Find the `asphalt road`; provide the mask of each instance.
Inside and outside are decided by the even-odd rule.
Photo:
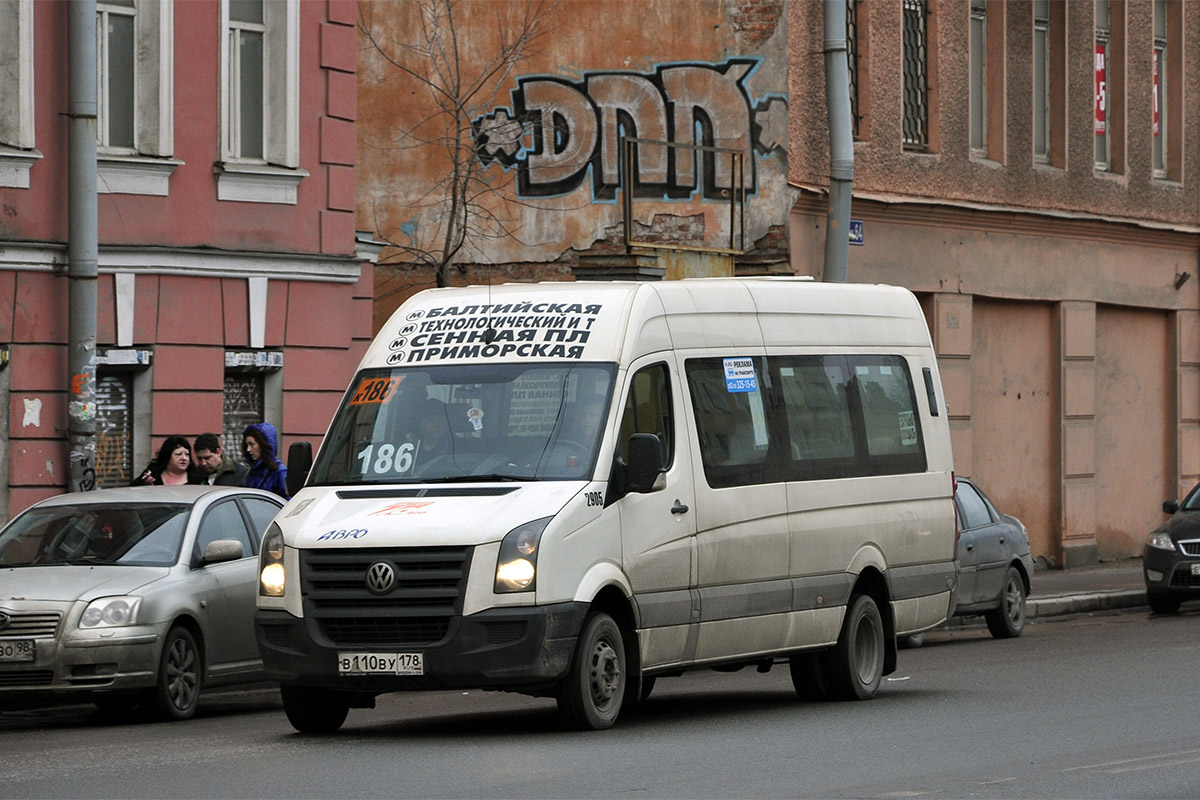
[[[1200,798],[1200,743],[1195,736],[1199,700],[1200,610],[1166,618],[1132,610],[1032,622],[1019,640],[995,641],[981,627],[931,633],[921,649],[901,652],[899,672],[887,678],[878,698],[861,703],[807,703],[796,700],[785,665],[766,674],[701,672],[659,682],[650,700],[625,714],[613,730],[596,733],[567,732],[560,728],[552,701],[500,694],[454,692],[383,697],[375,710],[354,710],[341,733],[324,738],[293,733],[272,690],[207,697],[196,720],[156,724],[100,716],[85,706],[0,712],[0,798],[269,798],[451,797],[492,798],[568,797],[825,798]]]

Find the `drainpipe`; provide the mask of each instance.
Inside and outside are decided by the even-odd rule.
[[[69,308],[68,341],[68,491],[95,490],[96,336],[98,253],[97,151],[97,24],[95,0],[75,0],[67,4],[69,71],[68,100],[68,298]]]
[[[830,147],[830,195],[826,229],[824,279],[828,282],[846,282],[849,244],[849,227],[853,179],[853,139],[850,108],[846,0],[824,0],[824,45],[827,107]]]

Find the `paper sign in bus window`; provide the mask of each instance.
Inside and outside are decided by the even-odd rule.
[[[912,446],[917,444],[917,433],[914,415],[913,411],[903,411],[899,413],[899,421],[901,444],[905,446]]]
[[[364,378],[360,383],[349,402],[350,406],[369,404],[386,404],[394,395],[402,379],[401,375],[400,376],[381,377]]]
[[[752,358],[725,358],[723,362],[727,391],[731,393],[740,392],[754,392],[758,390],[757,378],[754,369]]]

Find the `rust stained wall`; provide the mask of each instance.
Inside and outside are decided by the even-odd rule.
[[[786,221],[792,193],[787,184],[787,17],[781,0],[572,0],[556,6],[533,55],[484,85],[467,103],[472,139],[486,165],[479,175],[494,190],[473,197],[497,223],[465,249],[458,261],[474,266],[473,278],[488,279],[481,265],[531,265],[516,277],[567,277],[555,262],[621,240],[621,218],[618,134],[731,148],[741,151],[751,189],[744,233],[749,244],[761,240]],[[445,146],[447,130],[429,88],[387,62],[380,50],[364,39],[359,55],[360,94],[358,224],[385,240],[426,250],[441,249],[440,202],[450,170]],[[728,246],[735,226],[729,223],[730,192],[738,183],[725,156],[708,168],[695,164],[690,153],[643,146],[634,162],[635,219],[647,227],[663,216],[698,217],[703,223],[699,245]],[[496,53],[501,30],[512,30],[530,4],[464,0],[454,7],[466,74],[471,77]],[[387,44],[416,42],[420,28],[419,3],[372,3],[362,1],[359,16],[389,53],[417,72],[426,70],[429,62]],[[391,275],[380,269],[379,294],[384,312],[432,279],[426,269]],[[396,250],[384,251],[384,264],[413,260]]]

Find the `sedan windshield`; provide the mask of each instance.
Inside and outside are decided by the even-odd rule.
[[[129,504],[97,503],[65,506],[35,507],[20,515],[0,532],[0,566],[10,567],[57,564],[171,565],[176,563],[190,508],[187,504]]]
[[[592,475],[615,370],[612,364],[541,364],[465,365],[366,370],[358,375],[332,426],[309,477],[312,484],[339,484],[492,480],[586,479]]]

